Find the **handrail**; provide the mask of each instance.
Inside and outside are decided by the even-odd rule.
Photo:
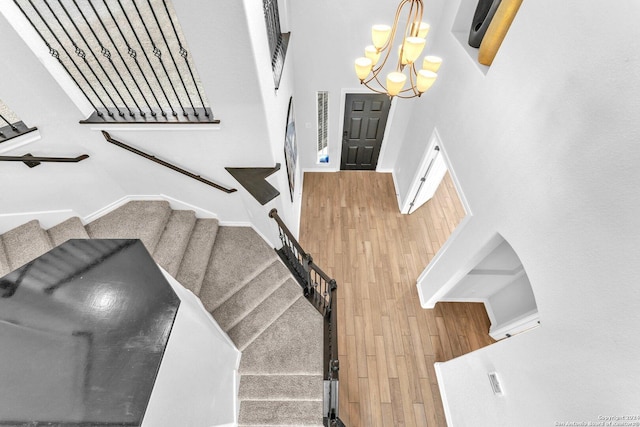
[[[335,280],[331,278],[313,262],[311,255],[306,253],[279,216],[276,209],[272,209],[269,213],[269,217],[273,218],[278,225],[280,238],[283,245],[277,252],[294,275],[303,288],[305,297],[320,311],[324,318],[324,363],[325,371],[324,376],[325,386],[324,421],[326,426],[343,426],[338,416],[339,368],[337,326],[337,285]]]
[[[269,217],[275,220],[278,224],[282,231],[288,238],[298,251],[306,257],[309,256],[304,250],[296,239],[284,223],[277,213],[277,209],[273,208],[269,213]]]
[[[130,146],[120,141],[113,139],[107,131],[101,131],[107,141],[126,150],[173,170],[189,177],[226,193],[232,193],[238,190],[234,188],[228,188],[203,178],[199,175],[192,173],[170,163],[160,159],[152,155]]]
[[[23,156],[0,156],[0,161],[4,161],[37,162],[48,162],[71,163],[76,163],[89,158],[89,155],[85,154],[74,157],[44,157],[34,156],[27,154]]]

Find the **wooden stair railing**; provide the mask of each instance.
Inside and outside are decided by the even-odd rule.
[[[325,384],[324,409],[324,426],[339,427],[344,425],[339,418],[339,404],[338,400],[339,376],[337,309],[337,285],[335,280],[331,278],[314,263],[310,254],[306,253],[279,216],[276,209],[272,209],[268,215],[275,220],[278,226],[279,236],[283,246],[276,251],[285,264],[303,288],[305,297],[313,304],[324,317],[324,380]]]

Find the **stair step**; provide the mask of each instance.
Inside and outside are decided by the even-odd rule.
[[[154,260],[173,277],[176,277],[192,233],[196,221],[195,212],[186,210],[174,210],[171,214],[166,224],[157,246],[153,255]]]
[[[91,238],[134,239],[140,239],[150,253],[154,252],[167,221],[171,213],[171,209],[167,201],[132,201],[95,220],[86,226],[86,230]]]
[[[205,274],[218,233],[219,229],[217,220],[208,218],[199,218],[196,221],[177,275],[176,280],[196,295],[200,294],[201,288]]]
[[[16,269],[45,253],[53,247],[48,235],[40,226],[39,221],[33,220],[6,232],[2,236],[7,258],[11,271]]]
[[[222,226],[218,231],[210,262],[207,269],[202,286],[200,297],[204,305],[210,312],[214,310],[251,279],[275,260],[277,256],[276,252],[250,227],[236,227]]]
[[[298,299],[303,298],[300,286],[291,278],[287,280],[236,325],[228,331],[228,335],[236,345],[241,352],[246,348],[285,312]]]
[[[47,231],[54,247],[58,246],[70,239],[88,239],[89,236],[79,217],[72,217],[63,222],[58,224]]]
[[[289,271],[279,260],[275,260],[274,262],[234,294],[216,309],[212,313],[213,316],[224,331],[227,331],[234,326],[263,301],[287,279],[290,275]]]
[[[244,375],[252,374],[257,375],[273,374],[296,375],[321,375],[323,371],[323,316],[302,296],[295,301],[292,305],[250,344],[242,352],[239,372]],[[287,337],[286,341],[283,337]]]
[[[242,375],[240,381],[239,392],[238,396],[240,400],[267,400],[271,401],[286,400],[301,400],[322,401],[324,396],[323,375]]]
[[[247,400],[241,402],[238,424],[240,426],[322,426],[323,422],[322,417],[323,405],[322,401],[255,401]]]
[[[11,272],[11,268],[5,251],[3,241],[2,243],[2,239],[0,236],[0,277],[2,277]]]

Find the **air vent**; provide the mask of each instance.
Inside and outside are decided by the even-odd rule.
[[[496,372],[492,372],[488,374],[491,386],[493,391],[495,395],[499,396],[503,396],[504,392],[501,384],[499,380],[498,376]]]
[[[317,159],[318,163],[328,163],[328,91],[319,91],[317,94],[317,127],[318,131],[317,138],[317,149],[318,155]]]

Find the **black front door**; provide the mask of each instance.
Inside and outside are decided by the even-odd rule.
[[[341,170],[375,170],[378,160],[391,102],[387,95],[379,94],[346,94],[342,147]]]

